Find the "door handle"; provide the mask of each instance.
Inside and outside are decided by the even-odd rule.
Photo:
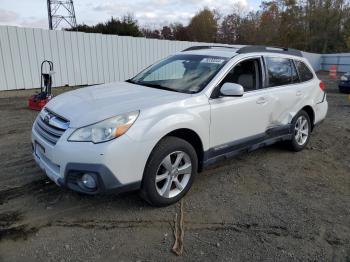
[[[259,97],[256,101],[257,104],[263,104],[267,102],[267,99],[264,97]]]
[[[296,96],[301,96],[302,94],[302,92],[301,91],[297,91],[296,94]]]

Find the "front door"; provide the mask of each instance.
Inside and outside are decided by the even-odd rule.
[[[261,58],[250,58],[237,63],[220,84],[218,88],[225,82],[232,82],[242,85],[245,91],[243,97],[224,97],[220,96],[210,99],[211,111],[210,141],[213,157],[216,150],[219,154],[235,146],[239,146],[260,137],[263,137],[268,126],[269,126],[272,107],[269,91],[262,88],[262,75],[263,77]]]

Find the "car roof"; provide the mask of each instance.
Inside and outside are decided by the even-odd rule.
[[[200,46],[193,46],[186,49],[181,52],[181,53],[201,55],[218,56],[230,58],[239,54],[243,54],[258,53],[266,55],[267,54],[276,54],[297,57],[303,57],[302,52],[298,50],[289,48],[270,47],[262,46],[257,46],[227,45],[202,45]]]
[[[215,56],[220,57],[231,58],[237,54],[235,51],[239,49],[232,49],[232,50],[225,48],[206,48],[208,49],[193,50],[185,51],[187,50],[180,52],[183,54],[203,55],[210,56]]]

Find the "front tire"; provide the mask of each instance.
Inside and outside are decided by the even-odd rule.
[[[308,114],[303,110],[302,110],[293,118],[292,125],[292,138],[289,144],[290,149],[296,152],[303,150],[305,148],[309,141],[311,132],[311,122]]]
[[[162,139],[152,151],[145,169],[140,193],[143,198],[152,205],[157,206],[164,206],[172,204],[181,199],[189,190],[197,173],[198,163],[197,155],[195,149],[185,140],[175,137],[171,137],[170,136]]]

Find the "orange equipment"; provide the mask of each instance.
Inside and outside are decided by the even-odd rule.
[[[332,78],[337,78],[337,66],[335,65],[331,65],[330,68],[329,73],[329,77]]]

